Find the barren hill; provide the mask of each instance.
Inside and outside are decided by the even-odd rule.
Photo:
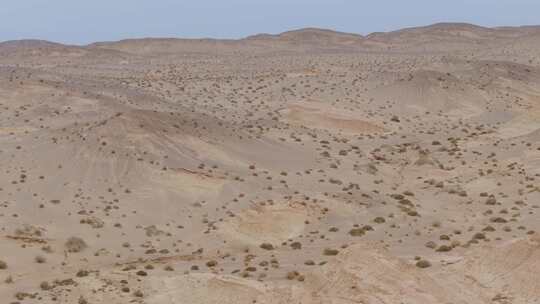
[[[150,38],[69,46],[45,41],[25,40],[0,43],[0,299],[8,303],[380,303],[531,304],[540,298],[538,279],[540,186],[540,34],[538,26],[486,28],[473,25],[445,23],[365,36],[311,28],[276,34],[261,34],[237,40]]]

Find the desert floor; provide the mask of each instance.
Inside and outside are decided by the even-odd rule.
[[[308,28],[276,35],[258,35],[238,40],[139,39],[71,46],[42,41],[15,41],[0,43],[0,303],[184,303],[391,304],[540,303],[540,27],[484,28],[466,24],[437,24],[431,26],[363,36]]]

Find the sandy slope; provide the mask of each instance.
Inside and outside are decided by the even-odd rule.
[[[72,47],[43,41],[15,41],[0,43],[0,296],[6,303],[414,303],[536,303],[540,300],[538,230],[540,159],[540,31],[538,27],[488,29],[466,24],[437,24],[431,26],[363,36],[317,29],[304,29],[276,35],[262,34],[239,40],[139,39]]]

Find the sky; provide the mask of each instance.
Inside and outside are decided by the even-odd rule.
[[[276,33],[306,27],[317,27],[361,34],[383,31],[389,31],[407,27],[426,25],[439,22],[464,22],[487,26],[500,26],[540,24],[540,0],[377,0],[373,1],[353,0],[159,0],[0,0],[0,41],[23,39],[40,39],[71,44],[85,44],[98,41],[109,41],[130,38],[153,37],[214,38],[239,38],[258,33]]]

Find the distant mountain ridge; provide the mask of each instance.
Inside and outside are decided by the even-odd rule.
[[[451,23],[445,22],[426,26],[412,27],[386,32],[377,32],[364,36],[359,34],[342,32],[328,29],[316,28],[311,27],[288,31],[277,34],[260,33],[239,39],[187,38],[137,38],[114,41],[97,42],[82,46],[67,45],[41,40],[20,40],[0,42],[0,53],[8,49],[12,51],[16,49],[62,49],[67,48],[74,50],[105,49],[135,54],[193,52],[203,52],[211,47],[215,52],[231,50],[251,49],[260,51],[290,47],[300,50],[304,48],[320,49],[339,48],[350,50],[361,48],[390,48],[411,47],[428,44],[432,41],[439,42],[452,42],[477,44],[488,42],[495,39],[513,39],[536,34],[540,34],[540,26],[531,25],[514,27],[496,27],[490,28],[467,23]]]

